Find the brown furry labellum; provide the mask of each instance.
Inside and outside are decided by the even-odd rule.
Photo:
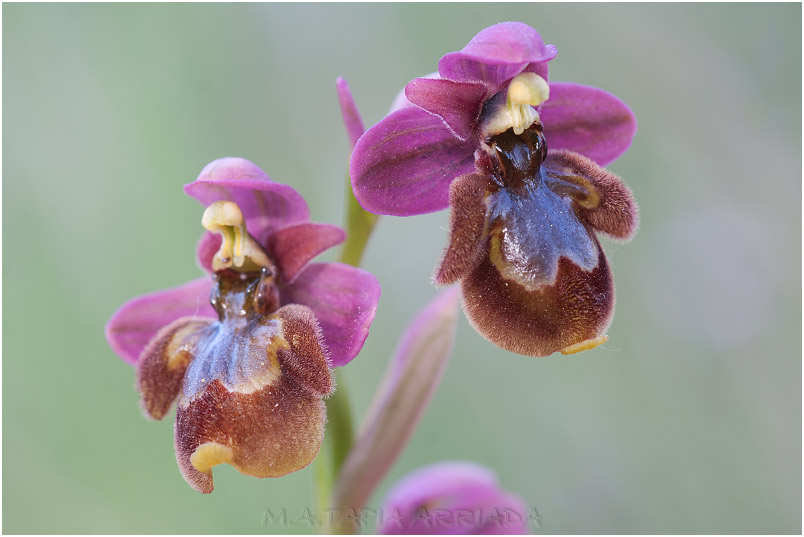
[[[538,122],[519,136],[510,130],[490,138],[487,152],[478,154],[478,172],[462,176],[453,181],[450,188],[451,223],[449,243],[433,278],[441,286],[461,281],[465,310],[472,325],[489,341],[509,351],[532,356],[544,356],[560,351],[567,354],[594,347],[606,340],[605,332],[612,320],[614,307],[614,287],[610,268],[594,232],[600,232],[619,240],[630,240],[638,226],[638,211],[631,192],[621,179],[581,155],[568,151],[548,152],[541,127]]]
[[[138,384],[145,413],[156,420],[164,417],[174,400],[178,399],[175,432],[176,457],[182,474],[192,487],[205,494],[213,490],[212,467],[226,462],[245,474],[258,477],[279,477],[307,466],[317,454],[323,437],[326,413],[323,397],[333,392],[333,382],[320,331],[312,309],[299,305],[277,306],[273,271],[265,268],[262,273],[217,272],[211,300],[219,314],[219,321],[181,319],[164,328],[145,349],[138,371]]]

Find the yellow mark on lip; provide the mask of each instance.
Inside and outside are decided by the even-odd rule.
[[[206,326],[207,322],[192,322],[177,330],[171,338],[165,351],[166,362],[165,366],[168,371],[174,371],[180,368],[186,367],[193,358],[196,344],[200,338],[202,332],[202,328]]]
[[[197,447],[189,459],[191,463],[198,471],[211,476],[211,468],[219,464],[226,463],[232,464],[233,459],[233,453],[232,449],[216,442],[207,442]]]
[[[560,350],[561,354],[568,355],[592,349],[604,343],[609,339],[607,335],[601,335],[601,336],[568,346]]]

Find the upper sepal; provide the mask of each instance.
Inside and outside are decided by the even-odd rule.
[[[242,212],[249,233],[261,243],[274,230],[288,225],[309,220],[309,210],[306,203],[296,190],[289,186],[274,182],[257,166],[248,160],[240,158],[229,157],[216,160],[206,166],[195,181],[184,186],[185,192],[206,206],[218,201],[230,201],[236,203]]]
[[[557,51],[555,46],[545,44],[538,32],[526,24],[519,22],[503,22],[487,28],[478,33],[461,51],[445,55],[439,62],[439,72],[441,77],[460,82],[478,82],[484,84],[496,92],[502,84],[524,71],[533,72],[547,79],[547,62],[555,57]]]

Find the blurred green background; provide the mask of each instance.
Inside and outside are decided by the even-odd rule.
[[[244,156],[303,193],[316,221],[340,223],[348,148],[333,87],[337,75],[347,78],[368,125],[379,120],[408,79],[434,70],[441,54],[460,49],[480,29],[503,20],[519,20],[534,26],[560,53],[550,66],[552,78],[602,87],[624,99],[636,113],[640,128],[631,150],[610,167],[632,186],[642,210],[642,229],[630,245],[606,244],[618,285],[618,310],[607,345],[581,355],[535,359],[508,354],[483,341],[461,316],[455,353],[442,385],[412,441],[371,502],[375,507],[394,480],[422,464],[449,459],[469,459],[495,468],[504,487],[524,497],[543,517],[539,533],[801,533],[801,5],[395,4],[378,5],[4,4],[3,9],[3,531],[7,533],[235,533],[310,532],[310,527],[263,525],[265,508],[296,514],[312,504],[312,473],[309,468],[276,481],[243,477],[229,467],[215,468],[215,492],[207,497],[190,490],[177,471],[172,444],[172,419],[149,423],[140,414],[132,369],[113,354],[103,338],[103,326],[116,307],[136,295],[198,277],[194,256],[202,208],[181,190],[209,161],[222,156]],[[435,292],[428,279],[445,243],[447,213],[381,220],[363,263],[383,283],[383,296],[365,349],[346,371],[356,414],[362,417],[404,324]]]

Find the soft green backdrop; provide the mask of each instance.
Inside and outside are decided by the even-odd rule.
[[[502,20],[521,20],[537,28],[560,52],[551,65],[551,78],[600,86],[623,98],[635,111],[641,128],[630,151],[610,167],[632,185],[642,210],[642,230],[628,246],[606,243],[618,284],[618,310],[607,345],[573,357],[527,358],[504,353],[487,343],[461,318],[453,360],[420,428],[371,503],[376,506],[391,482],[420,465],[446,459],[471,459],[495,468],[503,484],[540,511],[544,533],[801,533],[801,5],[564,5],[504,4],[380,5],[4,4],[3,14],[3,532],[139,532],[262,533],[311,531],[305,524],[283,527],[263,524],[265,509],[286,509],[291,520],[312,504],[310,469],[276,480],[256,480],[219,466],[212,496],[197,495],[179,476],[173,454],[171,418],[157,424],[141,418],[131,369],[113,354],[102,337],[105,320],[127,298],[197,277],[193,251],[200,231],[201,207],[181,190],[212,158],[245,156],[304,194],[317,221],[340,223],[348,148],[333,87],[337,74],[348,78],[367,124],[381,119],[394,95],[410,78],[433,71],[441,54],[460,49],[478,30]],[[346,370],[356,412],[362,416],[404,323],[434,292],[428,279],[445,242],[446,212],[412,218],[382,218],[364,262],[384,286],[377,318],[363,352]]]

